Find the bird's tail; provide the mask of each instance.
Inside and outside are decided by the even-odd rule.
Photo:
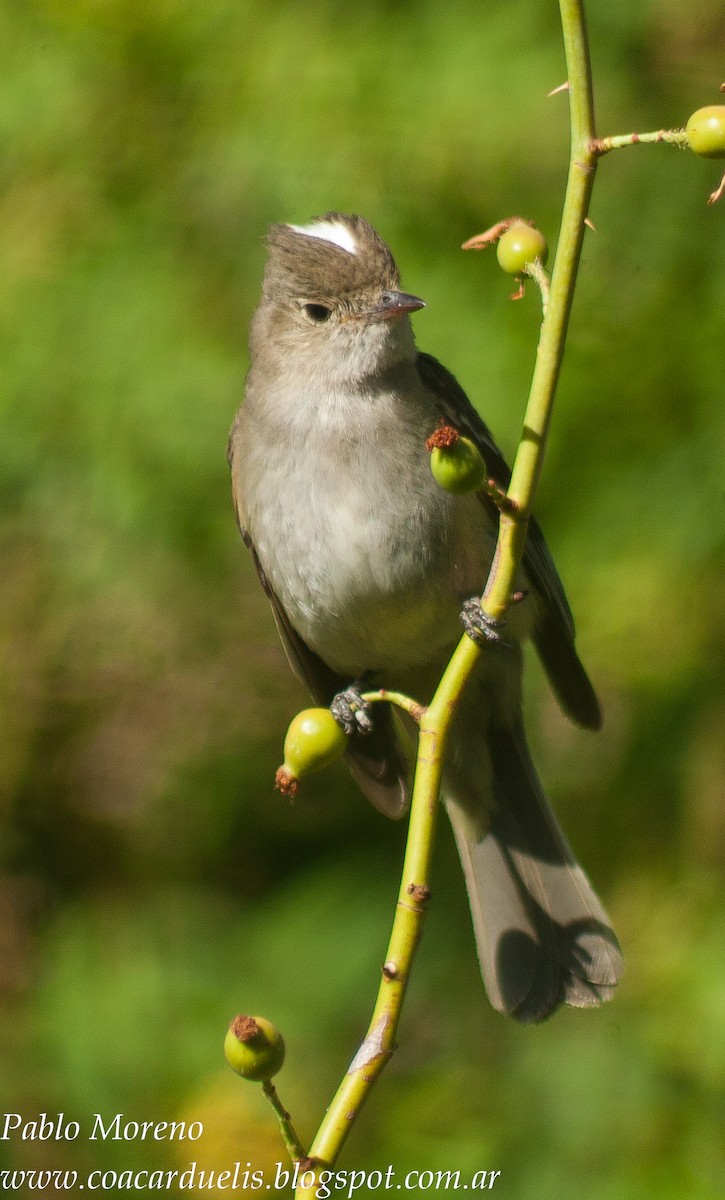
[[[488,995],[495,1008],[525,1023],[543,1020],[563,1002],[576,1007],[595,1006],[612,997],[623,967],[622,953],[605,911],[585,875],[574,858],[541,787],[526,744],[523,726],[519,723],[513,728],[491,728],[488,745],[492,768],[494,808],[484,836],[477,835],[469,815],[453,798],[446,801],[467,883],[479,959]]]

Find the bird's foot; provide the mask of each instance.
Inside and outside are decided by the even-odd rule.
[[[353,685],[336,694],[330,705],[332,715],[348,736],[354,733],[367,734],[371,733],[373,729],[372,704],[368,701],[364,700],[357,685]]]
[[[492,617],[485,613],[481,607],[479,597],[472,597],[464,602],[460,618],[469,637],[480,647],[494,645],[506,648],[512,645],[502,637],[501,631],[505,626],[505,620]]]

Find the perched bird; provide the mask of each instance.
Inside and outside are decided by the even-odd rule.
[[[360,705],[354,688],[386,686],[428,703],[461,633],[460,615],[464,601],[481,594],[491,565],[498,528],[498,509],[481,494],[453,495],[435,483],[425,443],[442,419],[476,442],[494,479],[505,488],[510,474],[486,426],[455,379],[438,361],[416,349],[409,314],[425,304],[402,290],[390,249],[362,217],[332,212],[301,226],[278,223],[271,228],[260,303],[252,322],[246,400],[233,422],[228,451],[238,523],[268,596],[292,668],[319,704],[330,705],[351,734],[346,757],[353,776],[375,806],[390,817],[402,816],[408,802],[409,762],[397,721],[385,705]],[[622,968],[622,954],[605,912],[564,838],[532,765],[521,718],[522,640],[531,636],[560,704],[574,722],[594,730],[602,723],[597,697],[575,650],[573,618],[541,531],[532,520],[518,587],[524,598],[509,609],[504,637],[488,646],[463,696],[454,724],[441,788],[465,873],[483,978],[493,1007],[524,1022],[542,1020],[561,1004],[594,1006],[611,997]]]

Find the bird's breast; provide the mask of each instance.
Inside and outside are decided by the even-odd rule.
[[[258,473],[245,508],[255,548],[275,594],[301,637],[329,666],[350,677],[372,670],[400,672],[443,659],[462,632],[457,616],[462,598],[482,589],[493,552],[494,531],[484,508],[476,497],[453,497],[438,487],[430,473],[424,428],[414,437],[397,427],[393,436],[362,437],[357,443],[310,437],[294,456],[266,447],[264,471]]]

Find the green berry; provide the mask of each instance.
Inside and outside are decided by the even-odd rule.
[[[686,131],[690,148],[697,154],[709,158],[720,158],[725,157],[725,105],[714,105],[701,108],[692,114],[687,122]]]
[[[438,484],[447,491],[457,494],[462,494],[478,490],[486,480],[487,471],[485,462],[477,447],[470,439],[460,436],[453,444],[434,447],[431,452],[430,463],[432,472]]]
[[[510,226],[497,242],[497,258],[500,266],[508,274],[516,276],[524,272],[526,266],[538,259],[544,264],[548,256],[548,248],[544,236],[534,227],[523,221],[517,221]]]
[[[239,1015],[231,1022],[225,1038],[224,1052],[230,1066],[242,1077],[251,1081],[261,1082],[270,1080],[282,1067],[285,1055],[285,1043],[278,1029],[264,1018]]]
[[[341,756],[346,747],[347,739],[344,731],[327,708],[312,708],[300,712],[290,723],[284,742],[284,768],[296,779],[318,771],[329,765]]]

